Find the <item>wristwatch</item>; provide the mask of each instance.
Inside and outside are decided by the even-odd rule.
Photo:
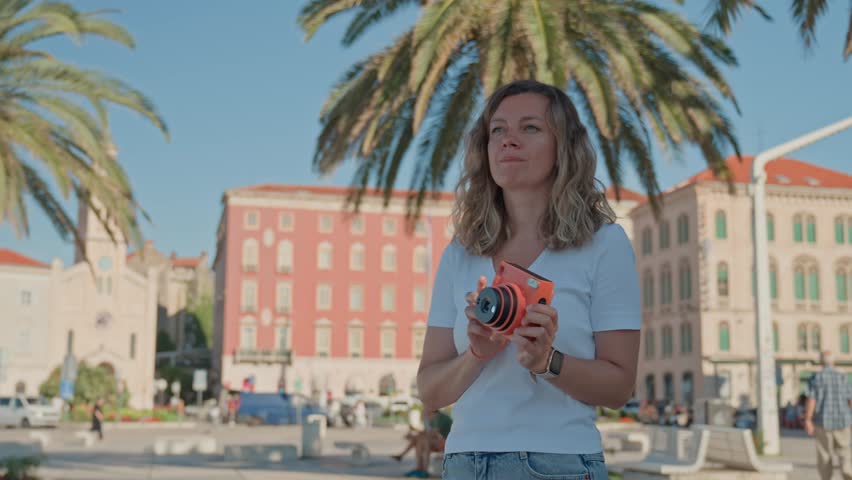
[[[529,371],[533,379],[540,378],[547,379],[557,377],[561,371],[563,360],[563,354],[551,346],[546,369],[542,372],[537,372]]]

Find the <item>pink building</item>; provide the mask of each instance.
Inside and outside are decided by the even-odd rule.
[[[281,387],[290,392],[312,393],[329,390],[337,397],[345,392],[384,393],[411,393],[425,333],[432,279],[442,252],[453,235],[448,223],[453,194],[445,193],[437,200],[427,202],[413,232],[406,232],[405,211],[406,192],[396,192],[386,208],[380,195],[370,194],[364,199],[357,217],[342,210],[347,191],[343,188],[278,185],[260,185],[230,190],[223,195],[223,210],[217,234],[215,269],[214,371],[225,387],[239,390],[249,378],[253,378],[255,391],[275,391]]]

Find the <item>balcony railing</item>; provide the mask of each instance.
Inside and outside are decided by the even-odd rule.
[[[268,363],[273,364],[280,363],[290,365],[292,362],[292,356],[291,351],[280,349],[241,349],[236,349],[235,356],[235,363]]]

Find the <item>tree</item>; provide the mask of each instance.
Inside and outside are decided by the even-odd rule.
[[[212,340],[213,314],[213,301],[210,295],[206,294],[188,302],[189,306],[188,310],[189,322],[186,328],[188,332],[186,333],[191,333],[195,341],[193,347],[207,348],[211,348]]]
[[[723,40],[694,26],[678,15],[640,0],[561,1],[555,0],[312,0],[303,8],[299,21],[309,40],[325,22],[348,11],[353,15],[341,42],[349,47],[371,27],[406,6],[419,5],[421,13],[416,24],[384,49],[353,65],[336,85],[320,112],[321,127],[312,164],[320,173],[327,174],[351,156],[358,161],[349,201],[357,208],[370,182],[383,191],[387,205],[405,153],[418,140],[418,161],[410,184],[415,193],[408,198],[408,213],[416,216],[427,192],[441,190],[448,169],[481,98],[512,79],[532,78],[563,87],[584,115],[591,137],[597,142],[611,181],[618,188],[622,183],[622,161],[630,161],[656,208],[659,189],[652,156],[652,135],[658,148],[678,154],[685,143],[697,146],[714,172],[725,180],[731,176],[723,162],[727,146],[740,153],[733,129],[721,108],[720,99],[737,105],[732,91],[717,66],[736,66],[736,59]]]
[[[177,348],[172,338],[166,331],[162,330],[158,330],[157,334],[156,343],[156,352],[174,352]]]
[[[136,111],[167,135],[167,128],[150,100],[121,80],[97,71],[83,69],[62,61],[40,47],[45,44],[41,40],[63,35],[78,43],[88,36],[95,36],[133,48],[133,38],[123,27],[104,18],[105,10],[82,12],[66,2],[35,2],[31,0],[7,0],[0,3],[0,113],[0,198],[0,221],[8,220],[19,237],[29,235],[29,224],[25,198],[29,197],[49,219],[57,232],[65,240],[73,239],[80,248],[81,240],[68,213],[48,180],[52,180],[65,201],[72,193],[92,208],[113,239],[120,234],[135,247],[141,247],[141,236],[137,220],[137,212],[145,215],[135,199],[125,171],[116,160],[116,151],[109,132],[108,109],[113,105]]]
[[[760,14],[764,19],[771,21],[771,16],[754,0],[710,0],[709,6],[712,13],[708,22],[709,27],[717,29],[726,34],[730,33],[732,26],[745,10],[753,10]],[[794,20],[798,25],[800,36],[806,49],[812,48],[816,39],[815,34],[816,24],[820,17],[827,13],[828,0],[791,0],[790,10]],[[850,12],[849,25],[842,53],[845,62],[852,54],[852,2],[850,2]],[[681,4],[683,0],[676,0]]]
[[[77,370],[77,375],[74,386],[74,396],[73,403],[91,403],[99,398],[103,398],[109,402],[115,400],[116,390],[116,380],[114,374],[105,367],[101,366],[92,367],[85,362],[79,362]],[[39,394],[46,397],[55,397],[59,395],[59,388],[61,376],[61,367],[56,367],[39,387]]]

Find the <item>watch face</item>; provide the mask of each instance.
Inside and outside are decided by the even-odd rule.
[[[549,371],[557,375],[559,375],[561,371],[563,360],[563,354],[557,350],[554,350],[549,368]]]

